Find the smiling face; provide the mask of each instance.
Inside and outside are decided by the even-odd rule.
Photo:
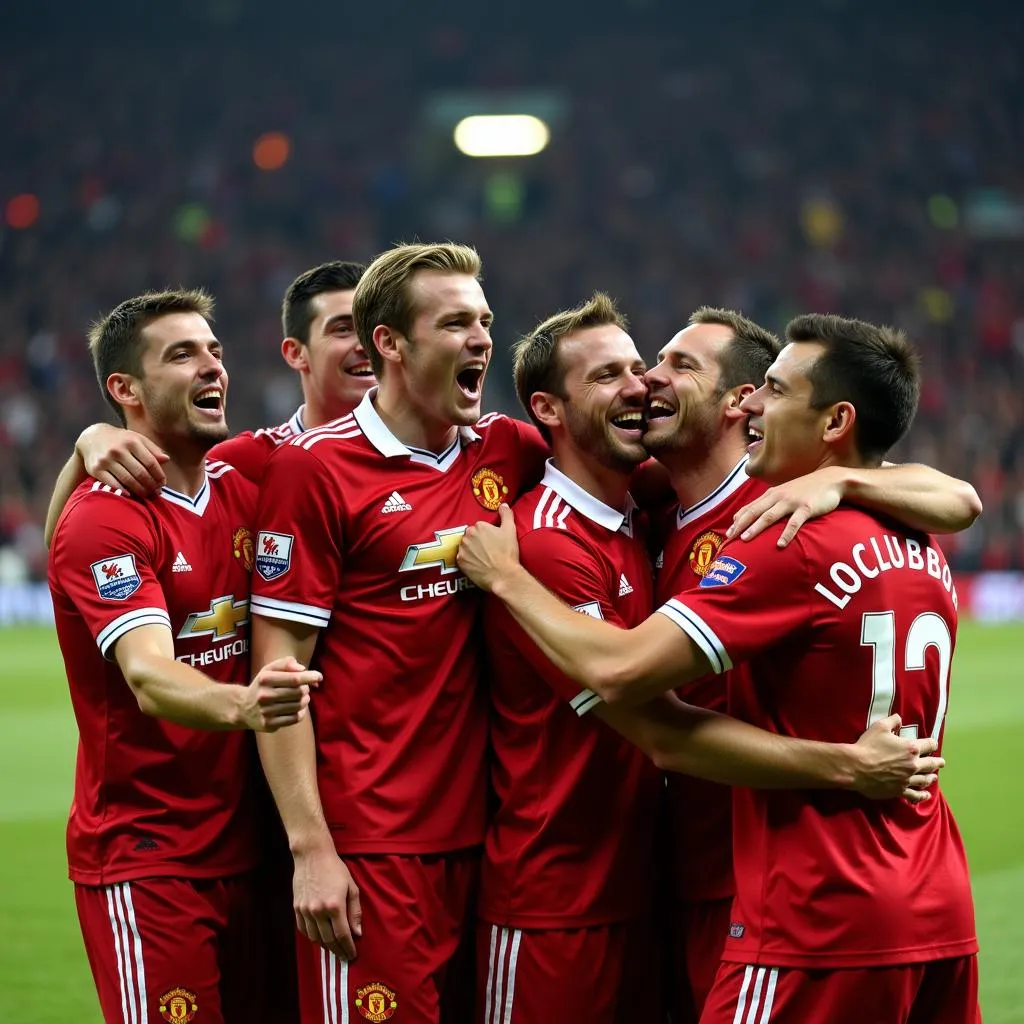
[[[608,468],[627,473],[648,457],[643,442],[645,423],[644,413],[647,389],[644,379],[645,365],[629,335],[617,325],[610,324],[583,329],[559,340],[558,357],[563,370],[563,399],[553,395],[551,401],[572,444]]]
[[[735,338],[732,328],[722,324],[696,323],[677,333],[659,354],[658,364],[647,372],[646,379],[650,390],[647,429],[644,439],[645,448],[656,458],[691,450],[698,445],[709,449],[717,438],[721,423],[721,368],[718,354]]]
[[[321,293],[311,300],[313,317],[310,323],[307,342],[295,352],[296,368],[302,373],[307,397],[329,421],[348,414],[376,382],[370,363],[355,332],[352,315],[353,289]]]
[[[490,333],[493,317],[479,282],[472,275],[420,269],[413,276],[408,287],[414,313],[407,336],[396,335],[395,360],[388,360],[385,373],[401,373],[407,399],[425,422],[472,426],[481,416],[482,386],[493,348]]]
[[[228,375],[222,364],[222,348],[204,317],[196,313],[170,313],[155,319],[142,330],[141,376],[113,375],[126,379],[129,392],[133,380],[139,412],[152,433],[162,438],[187,440],[207,449],[227,437],[229,433],[225,416]],[[128,406],[125,411],[131,416],[136,411]]]
[[[749,429],[755,439],[748,447],[750,458],[746,469],[749,474],[772,483],[779,483],[810,472],[827,463],[831,448],[824,438],[832,413],[832,408],[814,409],[811,405],[813,386],[808,376],[815,362],[825,352],[825,346],[812,342],[787,345],[769,369],[764,384],[742,402],[741,409],[750,416]]]

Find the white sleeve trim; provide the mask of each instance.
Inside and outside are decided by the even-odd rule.
[[[731,659],[720,639],[700,616],[677,599],[673,598],[656,610],[667,617],[686,633],[707,657],[714,672],[718,674],[731,670],[733,666]]]
[[[109,652],[118,639],[134,629],[147,625],[165,625],[170,631],[171,625],[169,616],[166,610],[158,607],[151,607],[131,610],[119,616],[100,631],[96,638],[97,644],[103,657],[109,660]]]
[[[583,689],[575,697],[571,699],[570,704],[578,717],[582,717],[599,704],[603,703],[603,698],[599,695],[588,689]]]
[[[251,613],[266,617],[287,620],[322,628],[330,624],[331,610],[295,602],[284,601],[262,596],[252,595],[250,605]]]

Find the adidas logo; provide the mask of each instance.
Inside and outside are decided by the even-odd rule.
[[[619,589],[618,596],[621,597],[633,593],[633,589],[626,578],[624,574],[620,574]]]
[[[172,572],[177,573],[193,571],[192,567],[186,559],[182,552],[180,550],[176,556],[172,565]]]
[[[412,507],[397,491],[393,491],[379,511],[383,514],[387,514],[404,511],[411,511]]]

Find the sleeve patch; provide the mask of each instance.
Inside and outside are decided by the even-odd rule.
[[[291,556],[294,537],[290,535],[261,531],[257,537],[255,563],[256,570],[264,580],[270,581],[286,573],[291,568]]]
[[[736,558],[727,555],[717,558],[699,584],[700,588],[707,588],[725,586],[732,584],[746,571],[747,566]]]
[[[574,606],[571,610],[599,619],[604,619],[599,601],[590,601]]]
[[[90,566],[99,595],[103,600],[118,601],[125,601],[140,588],[142,581],[136,566],[134,555],[126,554],[94,562]]]

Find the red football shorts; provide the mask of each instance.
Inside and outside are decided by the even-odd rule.
[[[715,981],[731,919],[732,896],[723,899],[674,904],[668,925],[671,941],[671,960],[668,967],[667,990],[673,1024],[698,1024],[705,1001]]]
[[[434,1024],[469,1020],[454,1007],[472,1007],[472,946],[466,931],[479,874],[480,853],[477,849],[457,853],[421,856],[359,855],[343,859],[360,890],[363,936],[356,941],[357,958],[348,963],[300,935],[297,948],[302,1024],[360,1024],[364,1020],[379,1022],[396,1018],[396,1024]]]
[[[824,970],[761,967],[730,963],[722,963],[699,1024],[894,1024],[981,1024],[976,955],[932,961],[922,964],[885,967]]]
[[[663,1021],[656,932],[647,920],[571,930],[521,930],[480,921],[477,926],[477,996],[475,1024],[563,1024],[568,1021],[590,1024],[631,1024]]]
[[[154,878],[100,887],[75,885],[75,898],[86,950],[106,1024],[159,1024],[195,1019],[202,1024],[220,1024],[237,1021],[272,1023],[263,1013],[264,1001],[261,984],[265,971],[253,972],[252,963],[262,963],[265,955],[261,947],[264,930],[256,916],[261,904],[251,873],[223,879]]]

